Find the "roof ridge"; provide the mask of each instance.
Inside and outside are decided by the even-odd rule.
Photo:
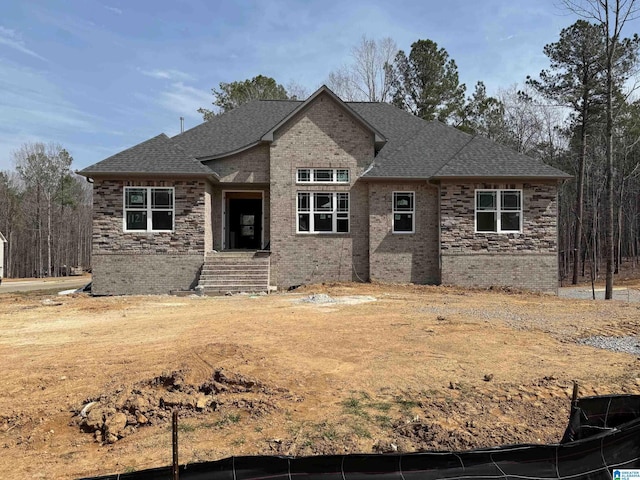
[[[295,102],[302,103],[306,100],[288,99],[255,99],[245,103],[255,102],[253,101],[264,102]]]
[[[472,135],[465,132],[459,131],[462,133],[467,135],[471,135],[471,138],[460,147],[456,152],[451,155],[449,159],[446,160],[434,174],[433,176],[437,176],[440,171],[444,168],[463,150],[478,136],[476,135]],[[455,128],[457,127],[453,127],[451,128]]]
[[[387,142],[386,137],[374,126],[356,111],[348,105],[337,95],[330,89],[326,85],[322,85],[303,102],[302,102],[292,111],[267,131],[260,139],[264,141],[273,141],[275,132],[281,128],[299,113],[303,111],[317,99],[322,95],[327,95],[364,127],[374,134],[374,142]]]

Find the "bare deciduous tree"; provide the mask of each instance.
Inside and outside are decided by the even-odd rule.
[[[37,277],[45,274],[49,276],[53,275],[52,251],[53,247],[53,215],[54,203],[61,190],[71,175],[70,167],[73,160],[68,152],[59,145],[52,143],[46,145],[40,142],[23,144],[13,155],[17,171],[21,180],[27,191],[35,194],[35,217],[32,221],[35,225],[36,237],[35,245],[37,252]],[[43,229],[46,221],[46,249],[44,248]],[[46,250],[46,266],[43,258]]]
[[[330,73],[327,82],[328,86],[345,101],[389,102],[391,98],[390,90],[391,86],[389,75],[390,71],[386,67],[392,63],[398,51],[396,44],[392,39],[388,37],[377,41],[363,36],[359,44],[352,49],[351,56],[353,61]]]

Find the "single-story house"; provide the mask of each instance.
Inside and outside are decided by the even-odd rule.
[[[425,121],[386,103],[344,102],[324,85],[304,101],[252,101],[171,138],[162,134],[112,156],[79,172],[93,182],[93,294],[103,295],[165,293],[175,290],[200,288],[207,292],[278,289],[315,282],[364,281],[471,286],[507,286],[555,293],[558,283],[557,218],[557,185],[570,175],[480,136],[473,136],[436,121]]]

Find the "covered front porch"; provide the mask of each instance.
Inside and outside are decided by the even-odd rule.
[[[270,199],[268,186],[218,184],[211,187],[206,199],[208,212],[208,221],[209,225],[205,241],[206,252],[251,252],[269,250],[270,238]]]
[[[268,185],[218,183],[209,186],[205,196],[207,215],[207,224],[205,243],[205,256],[198,283],[198,288],[202,293],[211,295],[244,292],[268,292],[270,284],[270,254],[269,250],[270,200]]]

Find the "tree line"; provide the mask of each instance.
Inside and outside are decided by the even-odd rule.
[[[520,83],[489,96],[483,81],[478,81],[469,96],[465,84],[460,83],[457,65],[445,49],[428,39],[419,39],[412,44],[408,54],[398,48],[391,38],[376,40],[364,37],[351,51],[351,62],[329,73],[326,84],[345,101],[388,102],[426,120],[438,120],[472,134],[485,136],[573,175],[559,187],[559,241],[560,277],[563,282],[575,284],[582,279],[606,279],[606,298],[612,298],[613,274],[624,268],[637,269],[640,244],[640,102],[635,95],[634,75],[638,72],[640,40],[636,34],[626,39],[622,34],[625,24],[639,13],[635,0],[564,0],[564,6],[582,18],[561,31],[558,40],[543,47],[543,51],[549,60],[549,68],[526,77]],[[271,77],[258,76],[244,81],[224,83],[212,90],[214,110],[199,109],[206,121],[252,99],[300,99],[300,88],[293,94]]]
[[[31,277],[64,276],[79,271],[90,269],[92,215],[91,206],[91,188],[84,178],[76,175],[71,171],[72,156],[58,144],[26,143],[13,153],[14,171],[0,171],[0,230],[8,240],[5,252],[5,277]]]

